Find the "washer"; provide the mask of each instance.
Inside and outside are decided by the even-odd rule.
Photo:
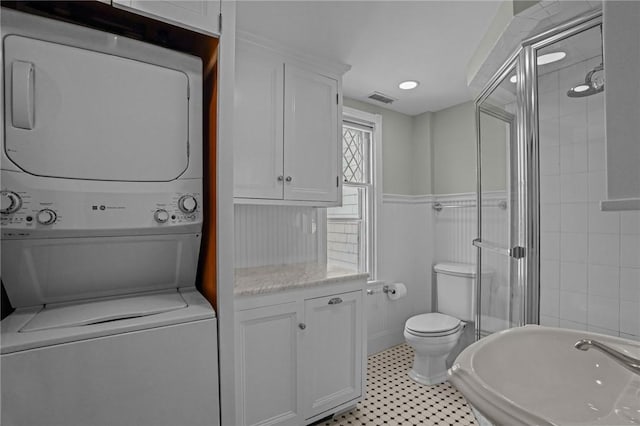
[[[112,34],[2,8],[1,21],[4,132],[0,132],[1,160],[0,216],[2,281],[15,312],[1,321],[1,423],[6,426],[17,425],[219,425],[217,342],[216,312],[195,288],[202,224],[202,65],[199,58]]]

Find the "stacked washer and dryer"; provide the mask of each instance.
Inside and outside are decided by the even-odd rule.
[[[202,65],[199,58],[116,35],[2,8],[1,15],[4,128],[1,134],[1,279],[14,311],[1,321],[1,425],[215,425],[219,423],[216,313],[195,288],[202,223]]]

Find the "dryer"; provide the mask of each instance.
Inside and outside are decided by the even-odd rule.
[[[1,322],[1,421],[3,425],[183,425],[218,424],[217,324],[214,310],[195,288],[202,224],[202,68],[200,58],[112,34],[2,8],[1,19],[4,129],[0,134],[0,187],[1,278],[15,311]]]

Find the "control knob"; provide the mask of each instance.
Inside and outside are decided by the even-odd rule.
[[[178,206],[181,211],[189,214],[195,212],[197,208],[197,201],[195,197],[191,195],[183,195],[178,202]]]
[[[48,225],[52,224],[56,221],[57,217],[56,213],[53,210],[49,209],[41,209],[37,214],[36,219],[38,223],[44,225]]]
[[[169,217],[169,213],[164,209],[159,209],[155,211],[154,215],[154,219],[159,223],[165,223],[168,221]]]
[[[0,209],[0,213],[5,214],[9,214],[13,213],[17,211],[21,208],[22,204],[22,200],[20,196],[16,193],[12,191],[1,191],[0,194],[1,202]]]

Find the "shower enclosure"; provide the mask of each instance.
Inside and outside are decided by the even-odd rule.
[[[604,69],[601,30],[601,13],[592,13],[524,41],[496,73],[476,100],[478,237],[472,243],[478,247],[476,305],[476,339],[494,332],[525,324],[540,324],[592,330],[620,334],[620,309],[616,307],[617,322],[606,318],[607,303],[620,305],[620,254],[614,240],[620,237],[620,212],[600,212],[598,201],[605,199],[604,116]]]

